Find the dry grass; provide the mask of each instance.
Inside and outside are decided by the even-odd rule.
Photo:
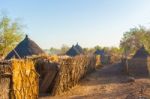
[[[59,62],[60,67],[58,75],[56,79],[56,83],[54,87],[53,94],[53,95],[57,95],[61,94],[61,93],[66,91],[69,90],[69,89],[77,84],[78,84],[79,80],[83,77],[88,73],[93,71],[94,69],[95,71],[95,63],[96,61],[94,56],[88,57],[90,56],[76,56],[78,57],[64,59]]]
[[[13,89],[12,96],[13,97],[16,99],[23,99],[25,97],[27,99],[37,99],[38,97],[38,79],[39,77],[35,70],[33,62],[30,60],[13,60],[12,63],[12,78],[13,86],[12,84]]]

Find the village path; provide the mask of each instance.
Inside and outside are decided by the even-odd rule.
[[[121,71],[121,64],[115,64],[111,65],[107,65],[100,69],[98,69],[94,72],[88,75],[83,79],[81,80],[79,84],[72,88],[71,90],[64,93],[59,96],[52,97],[48,97],[40,98],[41,99],[138,99],[139,95],[140,97],[140,92],[142,88],[144,89],[143,94],[144,97],[149,97],[149,98],[143,98],[146,99],[150,99],[150,84],[150,79],[146,78],[144,78],[136,79],[135,82],[128,82],[128,77],[124,75],[123,74]]]

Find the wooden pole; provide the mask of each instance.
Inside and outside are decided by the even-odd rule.
[[[21,59],[21,58],[17,52],[16,52],[14,48],[13,50],[19,59]]]

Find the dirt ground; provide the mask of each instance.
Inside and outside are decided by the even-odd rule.
[[[61,95],[53,97],[42,97],[39,99],[150,99],[150,79],[148,78],[136,78],[134,82],[129,82],[129,77],[125,75],[121,72],[121,65],[119,64],[115,64],[113,65],[109,65],[97,70],[91,74],[87,75],[80,83],[71,89],[71,90],[61,94]]]

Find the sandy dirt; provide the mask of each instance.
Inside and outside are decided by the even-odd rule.
[[[109,65],[97,70],[94,72],[88,75],[77,85],[71,89],[71,90],[61,94],[61,95],[53,97],[48,96],[46,97],[42,97],[39,99],[150,99],[150,79],[146,78],[137,78],[136,77],[135,82],[129,82],[129,77],[125,75],[121,72],[121,65],[119,64],[115,64],[113,65]]]

